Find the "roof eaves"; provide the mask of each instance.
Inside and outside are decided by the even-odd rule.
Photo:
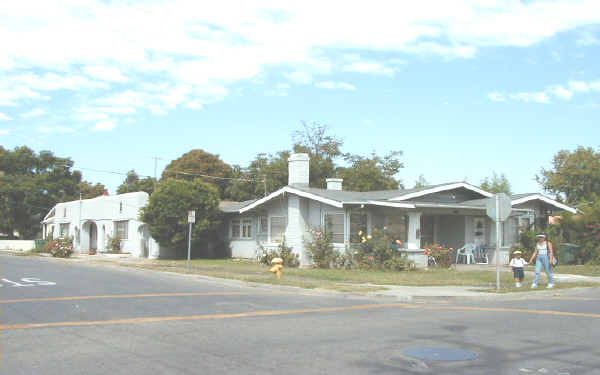
[[[493,194],[476,187],[467,183],[463,182],[456,183],[452,183],[439,185],[421,190],[396,197],[389,199],[392,201],[402,201],[426,195],[458,188],[464,188],[478,193],[486,197],[490,197],[494,195]]]

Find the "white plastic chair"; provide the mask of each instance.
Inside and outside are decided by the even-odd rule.
[[[475,246],[474,244],[465,244],[464,246],[458,249],[457,250],[456,262],[458,265],[460,259],[463,257],[465,258],[465,264],[468,264],[475,263],[474,251],[476,247]]]

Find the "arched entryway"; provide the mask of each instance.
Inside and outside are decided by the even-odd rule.
[[[97,226],[94,222],[90,221],[86,221],[82,227],[82,237],[81,235],[82,243],[82,251],[97,250],[98,248],[98,231]]]

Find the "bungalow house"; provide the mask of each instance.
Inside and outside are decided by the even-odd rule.
[[[110,238],[120,238],[121,251],[131,253],[134,257],[155,258],[168,256],[164,248],[160,248],[158,244],[150,235],[148,227],[139,220],[140,209],[148,203],[149,195],[144,192],[135,192],[111,196],[103,195],[96,198],[59,203],[50,210],[42,222],[43,239],[67,237],[73,237],[74,250],[86,253],[91,249],[101,252],[108,251],[108,242]]]
[[[487,249],[489,259],[493,261],[496,244],[495,223],[486,216],[486,199],[494,195],[466,182],[455,182],[410,189],[362,192],[344,191],[342,179],[333,178],[327,179],[327,189],[310,188],[309,183],[309,159],[307,154],[293,154],[289,159],[289,178],[288,185],[260,199],[242,202],[222,202],[221,210],[226,213],[226,232],[230,240],[232,256],[242,258],[255,258],[260,248],[275,249],[285,237],[286,244],[299,254],[302,266],[311,263],[305,251],[304,240],[310,228],[324,228],[331,233],[336,249],[343,251],[359,239],[355,234],[362,230],[370,234],[377,228],[386,227],[402,239],[405,252],[420,264],[427,262],[421,251],[427,244],[438,243],[448,247],[459,248],[470,242]],[[543,223],[553,211],[576,211],[572,208],[539,194],[519,194],[511,196],[512,212],[509,218],[502,224],[501,261],[507,262],[510,247],[518,241],[519,230]]]

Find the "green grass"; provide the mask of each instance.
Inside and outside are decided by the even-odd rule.
[[[586,276],[593,276],[600,277],[600,265],[560,265],[553,271],[556,273],[581,275]]]

